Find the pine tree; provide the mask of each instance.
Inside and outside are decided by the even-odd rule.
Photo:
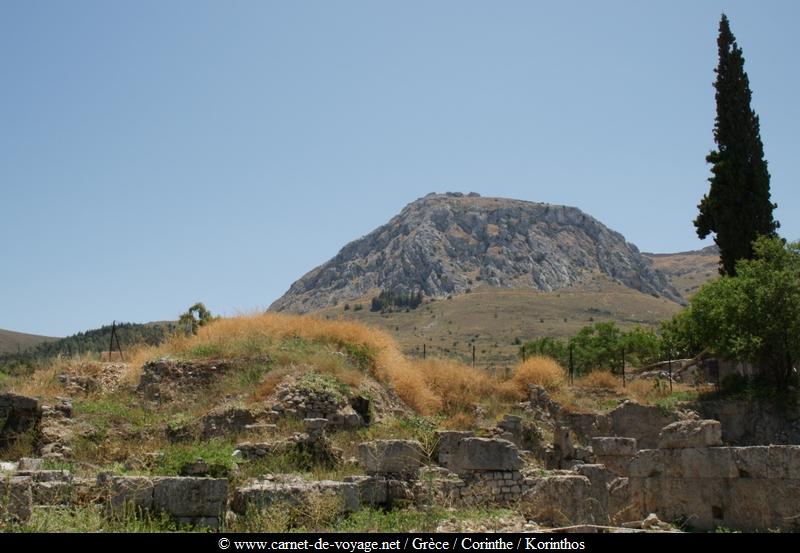
[[[752,242],[760,235],[774,236],[779,224],[773,218],[773,209],[777,206],[770,201],[770,180],[759,130],[759,118],[751,108],[751,93],[748,77],[744,70],[744,58],[729,25],[727,17],[723,14],[720,22],[718,39],[719,63],[716,69],[716,115],[714,133],[717,149],[706,156],[706,161],[712,164],[709,191],[698,204],[699,214],[694,222],[699,238],[704,238],[713,232],[721,253],[720,274],[735,275],[735,260],[753,258]]]

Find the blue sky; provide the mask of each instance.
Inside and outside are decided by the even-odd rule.
[[[303,1],[267,2],[136,1],[116,2],[0,1],[0,328],[50,335],[66,335],[119,320],[140,322],[173,318],[199,299],[215,313],[231,314],[266,307],[296,279],[428,192],[460,191],[579,206],[646,251],[678,251],[702,247],[691,225],[709,173],[703,157],[713,146],[715,40],[720,12],[725,11],[744,53],[772,179],[772,192],[784,236],[800,239],[798,183],[800,148],[796,27],[800,2],[641,2]]]

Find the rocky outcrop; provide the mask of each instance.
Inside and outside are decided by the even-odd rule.
[[[495,287],[527,287],[543,291],[550,291],[576,284],[591,273],[601,273],[638,291],[682,302],[680,294],[669,284],[666,276],[652,268],[651,263],[620,235],[576,208],[515,200],[456,194],[430,194],[405,207],[400,214],[368,235],[345,246],[335,257],[292,284],[288,292],[269,307],[274,311],[308,312],[360,297],[376,289],[420,293],[431,298],[463,293],[482,282]]]

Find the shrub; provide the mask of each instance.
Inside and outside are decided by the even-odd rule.
[[[620,377],[614,375],[609,371],[598,370],[600,371],[594,371],[584,376],[578,380],[579,385],[596,389],[615,390],[621,386]]]
[[[800,357],[800,265],[800,243],[784,244],[780,239],[761,237],[753,243],[754,259],[737,261],[736,276],[726,276],[705,285],[692,298],[688,307],[665,326],[670,341],[685,347],[706,348],[714,354],[725,358],[750,361],[758,367],[764,377],[780,390],[785,390],[797,376],[793,367]]]
[[[511,380],[518,391],[523,394],[527,394],[528,384],[534,384],[539,385],[548,390],[555,390],[559,388],[564,384],[566,377],[564,369],[552,358],[541,356],[534,356],[524,362],[520,363],[515,366]]]

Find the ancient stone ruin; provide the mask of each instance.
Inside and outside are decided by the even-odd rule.
[[[380,439],[360,443],[357,460],[346,460],[330,440],[330,433],[348,430],[329,416],[303,419],[303,432],[256,442],[240,442],[233,457],[243,461],[289,452],[333,468],[344,462],[357,462],[363,473],[338,480],[307,480],[296,474],[266,474],[236,485],[201,459],[182,467],[179,476],[126,476],[101,472],[94,478],[79,478],[65,470],[44,470],[45,462],[69,457],[72,407],[66,399],[48,407],[33,399],[10,394],[0,395],[1,437],[6,445],[27,433],[35,436],[39,457],[25,457],[0,464],[0,517],[26,521],[36,507],[90,502],[102,504],[106,517],[142,512],[167,513],[176,523],[221,529],[228,518],[275,505],[304,505],[319,497],[327,498],[335,512],[350,513],[369,506],[391,509],[437,505],[460,507],[495,505],[508,507],[541,528],[665,531],[676,527],[708,531],[720,527],[738,530],[800,530],[800,445],[733,445],[726,442],[724,425],[693,413],[665,413],[662,409],[625,402],[605,415],[568,413],[539,389],[531,389],[530,400],[520,407],[530,413],[530,420],[509,414],[483,437],[472,431],[438,431],[432,444],[406,439]],[[261,435],[271,434],[257,413],[228,407],[205,415],[197,428],[200,439],[257,425]],[[350,406],[347,402],[325,403],[325,410]],[[544,429],[552,430],[553,444],[544,443]],[[305,403],[317,414],[317,403]],[[265,413],[277,413],[271,406]]]

